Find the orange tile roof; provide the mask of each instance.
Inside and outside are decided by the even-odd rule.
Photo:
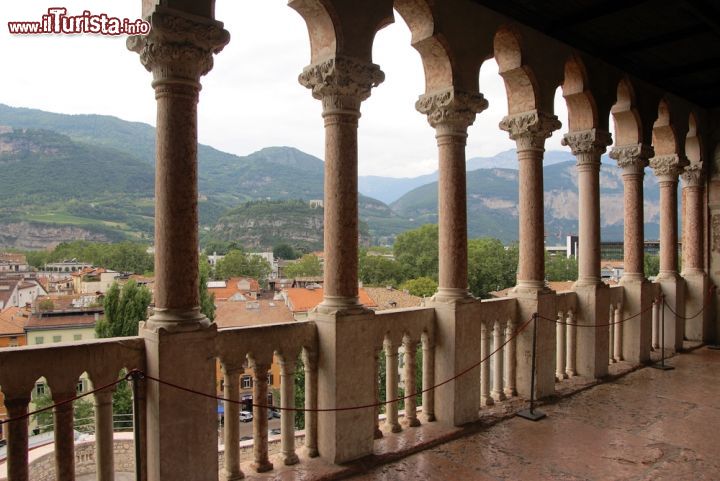
[[[285,289],[293,312],[306,312],[317,306],[323,299],[323,288],[312,289],[300,288]],[[377,307],[377,305],[364,289],[360,287],[359,292],[359,299],[361,304],[369,308]]]
[[[216,302],[215,322],[220,329],[225,328],[269,324],[294,321],[292,314],[282,300],[276,301],[262,299],[258,301],[250,301],[251,304],[258,303],[259,308],[247,309],[247,302],[227,302],[229,301]]]
[[[226,287],[222,288],[208,288],[208,292],[215,295],[215,301],[224,301],[239,293],[242,294],[248,292],[259,292],[260,289],[258,281],[249,277],[234,277],[226,280]],[[247,280],[250,284],[250,290],[240,290],[238,287],[238,283],[243,280]]]
[[[23,311],[17,307],[11,307],[0,312],[0,336],[14,336],[24,334],[24,326],[27,318],[22,315]]]
[[[28,319],[25,326],[28,330],[64,327],[80,327],[85,328],[95,326],[95,316],[96,312],[102,317],[103,313],[95,311],[79,311],[77,312],[60,315],[46,315],[38,313],[32,313]]]

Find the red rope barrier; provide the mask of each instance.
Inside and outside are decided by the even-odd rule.
[[[649,311],[653,308],[652,303],[649,307],[633,315],[619,321],[614,321],[609,323],[603,324],[595,324],[591,325],[583,324],[576,324],[570,323],[556,319],[549,318],[539,315],[538,317],[547,321],[553,322],[560,325],[569,326],[588,328],[608,327],[624,323],[633,319]]]

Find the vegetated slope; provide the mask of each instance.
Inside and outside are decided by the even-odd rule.
[[[518,233],[518,174],[517,170],[493,168],[468,172],[467,180],[468,200],[468,233],[470,237],[490,236],[499,238],[505,242],[516,241]],[[577,233],[578,206],[576,162],[571,161],[544,166],[545,233],[549,244],[564,242],[564,236]],[[601,174],[601,224],[603,240],[611,241],[622,240],[623,218],[623,189],[621,171],[609,159],[604,159]],[[437,182],[414,189],[390,205],[398,214],[415,222],[428,223],[437,222]],[[656,238],[658,234],[658,214],[659,194],[655,177],[648,171],[645,180],[645,204],[646,238]]]

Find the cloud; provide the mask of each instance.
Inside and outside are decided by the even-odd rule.
[[[216,14],[232,35],[231,43],[215,58],[215,68],[204,78],[199,107],[199,140],[227,152],[244,155],[272,144],[293,146],[322,158],[324,146],[324,132],[320,104],[297,81],[297,77],[310,58],[308,34],[303,19],[283,2],[263,0],[218,2]],[[5,74],[0,81],[0,103],[66,113],[99,113],[155,124],[155,104],[150,75],[139,62],[138,56],[125,48],[125,39],[85,35],[11,36],[3,26],[0,45],[6,65],[12,65],[12,75]],[[359,133],[360,173],[364,175],[413,176],[437,170],[437,150],[433,131],[414,107],[417,97],[424,92],[424,75],[419,55],[410,45],[410,32],[398,14],[395,23],[378,33],[373,52],[374,60],[385,71],[386,79],[363,105]],[[495,63],[491,59],[483,66],[480,77],[481,89],[491,106],[480,115],[469,131],[467,157],[488,156],[515,146],[497,126],[507,109],[504,87]],[[65,0],[69,13],[79,13],[83,10],[134,19],[140,15],[140,1]],[[3,2],[0,11],[6,20],[38,20],[51,4],[44,0],[25,0],[21,2]],[[560,148],[559,133],[548,141],[548,148]],[[556,106],[565,125],[566,116],[563,101]]]

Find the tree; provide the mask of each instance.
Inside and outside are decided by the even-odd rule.
[[[266,281],[271,271],[271,267],[265,259],[256,255],[249,255],[239,250],[231,250],[222,260],[218,261],[216,268],[216,278],[227,279],[234,277],[243,276],[255,278],[262,284]]]
[[[374,286],[398,285],[403,279],[401,267],[397,261],[382,256],[374,255],[361,254],[359,261],[359,278],[365,285]]]
[[[402,233],[397,238],[394,245],[395,258],[401,267],[404,278],[411,279],[423,277],[427,277],[438,280],[438,226],[430,223],[413,230]]]
[[[74,413],[74,422],[76,426],[85,426],[94,422],[94,410],[93,403],[86,397],[73,401]],[[53,422],[53,409],[48,409],[39,413],[33,415],[33,419],[38,428],[40,433],[53,431],[54,427]],[[46,385],[44,394],[34,397],[33,402],[35,411],[49,407],[54,404],[49,386]]]
[[[413,295],[423,297],[431,297],[437,290],[438,284],[434,279],[427,277],[419,277],[421,278],[412,279],[405,282],[401,287]]]
[[[238,243],[234,241],[227,241],[211,240],[206,242],[204,250],[205,254],[210,255],[214,254],[221,255],[226,255],[229,251],[234,250],[244,251],[243,247]]]
[[[286,243],[282,243],[277,245],[273,248],[273,253],[274,257],[281,259],[290,260],[294,260],[298,258],[301,254],[296,251],[292,246]]]
[[[287,266],[284,271],[285,277],[292,278],[303,277],[318,276],[322,275],[322,266],[318,257],[312,254],[306,254],[295,263]]]
[[[50,299],[44,299],[39,302],[38,307],[40,311],[53,311],[54,309],[54,304],[52,300]]]
[[[518,251],[516,247],[505,248],[500,240],[489,238],[473,239],[468,242],[468,278],[469,288],[473,295],[482,298],[488,298],[490,292],[507,288],[515,285],[518,256]]]
[[[49,262],[60,261],[73,258],[99,266],[123,272],[145,273],[154,270],[154,260],[152,255],[147,252],[147,245],[132,242],[110,243],[96,243],[85,241],[73,241],[60,243],[47,257],[44,261]],[[34,263],[38,260],[34,257]]]
[[[646,254],[644,257],[644,268],[645,276],[649,278],[654,277],[658,275],[659,271],[660,260],[659,255]]]
[[[96,325],[95,329],[97,337],[101,338],[127,336],[136,336],[138,332],[138,326],[139,322],[147,319],[147,312],[151,299],[151,292],[144,286],[139,286],[135,281],[130,280],[121,289],[116,282],[112,284],[105,295],[104,304],[104,317]]]
[[[573,257],[557,256],[549,256],[546,252],[545,261],[545,269],[546,279],[550,281],[573,281],[577,279],[578,273],[578,265],[577,260]]]
[[[202,255],[199,264],[199,290],[200,310],[206,317],[212,321],[215,319],[215,297],[214,293],[209,293],[207,286],[210,274],[210,266],[207,260],[207,256]]]

